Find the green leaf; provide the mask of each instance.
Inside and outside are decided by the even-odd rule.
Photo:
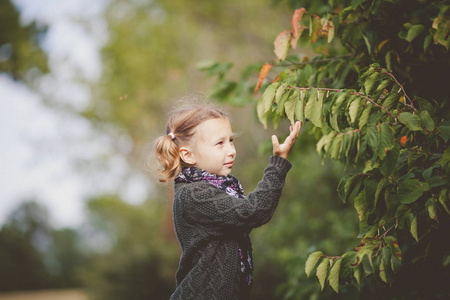
[[[399,99],[400,99],[401,95],[400,93],[392,92],[386,97],[386,98],[383,103],[383,105],[386,109],[388,111],[392,109],[397,104]]]
[[[430,188],[441,186],[447,184],[447,181],[445,177],[435,176],[428,179],[427,182],[428,183]]]
[[[400,248],[398,244],[398,242],[395,237],[391,236],[387,236],[385,239],[386,242],[391,251],[391,259],[390,266],[393,271],[393,272],[397,272],[401,264],[401,256],[402,256]]]
[[[332,139],[328,152],[331,159],[338,160],[339,158],[339,154],[341,153],[342,147],[343,136],[342,134],[338,134]]]
[[[372,53],[372,46],[368,38],[362,33],[363,38],[365,43],[368,50],[368,54],[371,55]],[[366,93],[368,93],[367,91],[366,89]]]
[[[380,279],[386,283],[387,283],[387,281],[385,269],[384,257],[381,258],[381,259],[379,275]]]
[[[312,93],[305,107],[305,117],[311,121],[316,127],[322,128],[322,119],[323,111],[322,113],[323,106],[323,102],[324,92],[313,89],[311,93]]]
[[[370,71],[370,72],[374,72],[365,80],[364,85],[365,94],[368,95],[370,95],[376,85],[378,78],[379,80],[380,74],[377,72]]]
[[[362,190],[354,200],[354,205],[358,215],[360,221],[361,221],[367,210],[367,204],[365,198],[365,190]]]
[[[434,202],[434,200],[435,199],[431,198],[429,199],[428,199],[425,205],[427,209],[429,218],[439,223],[437,213],[437,208]]]
[[[398,161],[400,152],[400,148],[398,144],[396,144],[391,150],[386,153],[386,155],[382,161],[380,165],[380,172],[386,177],[392,174],[393,170],[394,171]]]
[[[419,113],[419,117],[421,120],[423,126],[429,131],[433,131],[435,127],[435,124],[428,111],[427,112],[426,110]]]
[[[444,151],[441,163],[442,167],[445,168],[446,166],[450,161],[450,148],[448,148]]]
[[[386,67],[390,70],[392,70],[392,55],[393,51],[388,51],[385,56]]]
[[[413,99],[419,104],[419,109],[422,111],[428,111],[428,112],[431,116],[434,112],[434,107],[432,103],[431,103],[427,100],[417,96]]]
[[[411,214],[410,215],[411,209],[407,207],[409,206],[404,205],[400,205],[397,209],[396,213],[395,215],[397,224],[399,229],[403,229],[406,228],[406,225]]]
[[[296,122],[295,121],[294,117],[296,100],[298,94],[297,92],[299,91],[295,91],[292,96],[289,97],[285,104],[285,107],[284,107],[287,118],[291,121],[292,124]]]
[[[417,218],[417,217],[418,216],[414,215],[411,222],[410,230],[411,234],[417,242],[419,240],[418,235]]]
[[[283,89],[280,87],[277,91],[275,98],[275,103],[277,103],[276,110],[276,114],[281,116],[284,115],[286,101],[291,93],[292,90],[287,90]],[[279,97],[278,93],[281,89],[285,91],[284,92],[283,94],[279,93],[281,94],[280,100],[276,98]]]
[[[365,125],[366,125],[371,111],[372,105],[371,103],[368,103],[364,109],[359,120],[359,128],[361,128]]]
[[[264,112],[264,109],[263,98],[260,98],[260,99],[257,104],[257,114],[259,121],[263,124],[264,128],[268,129],[267,128],[268,122],[271,112],[270,111]]]
[[[429,36],[428,34],[424,41],[424,52],[427,52],[428,49],[431,44],[432,44],[433,40],[433,35],[429,34]]]
[[[356,186],[358,185],[360,177],[358,174],[349,174],[340,180],[337,190],[340,197],[343,202],[346,203],[350,198],[350,196],[353,192]]]
[[[308,258],[305,265],[305,272],[307,276],[308,277],[309,277],[317,262],[323,254],[323,252],[321,251],[318,251],[311,253]]]
[[[361,268],[361,266],[360,265],[359,265],[354,268],[354,277],[356,280],[358,284],[359,286],[361,282],[362,273]]]
[[[448,189],[442,189],[439,196],[439,202],[447,213],[448,214],[450,215],[450,211],[447,205],[446,204],[446,199],[448,199],[447,194]]]
[[[277,129],[280,121],[281,120],[281,116],[279,114],[273,113],[272,116],[272,122],[275,129]]]
[[[426,30],[425,26],[421,24],[417,24],[419,25],[414,25],[409,28],[405,39],[406,40],[409,42],[411,42],[415,39],[423,32]]]
[[[385,282],[391,284],[392,280],[392,276],[391,263],[392,254],[391,250],[388,246],[384,246],[381,251],[381,257],[382,255],[380,266],[380,278]]]
[[[275,93],[275,96],[273,102],[276,102],[274,103],[278,104],[283,96],[284,95],[286,94],[286,90],[289,85],[288,84],[288,83],[283,82],[285,83],[280,84]]]
[[[321,286],[321,290],[325,289],[324,288],[326,278],[328,273],[329,263],[329,259],[327,258],[323,258],[321,262],[317,268],[317,271],[316,275],[319,280],[319,282]]]
[[[368,146],[373,149],[374,152],[376,152],[378,143],[378,129],[376,125],[370,124],[369,123],[366,136],[367,138],[367,142]]]
[[[344,92],[339,94],[336,99],[333,103],[331,109],[331,111],[330,124],[333,129],[337,131],[340,131],[339,124],[339,118],[341,114],[345,101],[349,99],[349,94]]]
[[[340,267],[342,259],[343,258],[339,258],[335,260],[333,265],[329,273],[329,278],[328,278],[330,286],[331,286],[333,290],[335,290],[338,294],[339,290],[339,279]]]
[[[379,196],[381,192],[385,186],[387,182],[387,178],[382,178],[379,182],[377,186],[377,187],[374,198],[374,208],[376,208],[377,203]]]
[[[380,158],[383,159],[386,155],[387,151],[390,151],[394,146],[394,130],[386,123],[381,123],[380,127],[379,137],[379,141],[377,149],[377,153]]]
[[[355,251],[348,251],[342,255],[342,261],[340,267],[340,277],[346,279],[350,278],[353,274],[353,266],[351,266],[355,263],[355,259],[357,254]]]
[[[361,100],[359,97],[355,97],[353,101],[351,103],[349,107],[349,114],[351,122],[351,123],[355,123],[358,113],[359,109],[361,105]]]
[[[322,158],[323,158],[328,150],[329,147],[331,142],[332,141],[335,134],[334,132],[330,132],[329,134],[325,135],[322,136],[322,137],[318,142],[316,146],[316,150]],[[323,148],[323,152],[322,150]]]
[[[412,113],[408,112],[404,112],[400,114],[399,115],[399,121],[404,124],[412,131],[421,131],[422,129],[421,122],[420,118],[416,115]]]
[[[302,90],[301,91],[297,90],[297,94],[291,96],[296,98],[295,106],[295,110],[294,115],[295,119],[300,121],[304,122],[305,119],[304,114],[304,106],[305,108],[304,101],[306,93],[306,92]]]
[[[450,126],[442,125],[441,125],[437,127],[439,131],[439,134],[444,140],[446,143],[450,138]]]
[[[265,113],[269,111],[271,111],[273,101],[277,90],[280,85],[279,81],[268,86],[265,90],[262,96],[263,109],[262,112]]]
[[[353,197],[350,196],[355,195],[359,193],[359,189],[361,181],[360,180],[361,176],[357,176],[359,175],[357,174],[353,175],[348,175],[352,178],[348,178],[345,182],[343,186],[344,194],[343,202],[350,201]],[[341,187],[341,182],[340,185]]]
[[[415,202],[423,193],[423,192],[428,190],[430,185],[426,182],[422,182],[417,179],[408,179],[403,181],[399,184],[398,193],[398,197],[400,202],[405,204],[409,204]]]
[[[376,101],[379,97],[384,91],[388,85],[392,82],[391,79],[385,79],[378,85],[376,89],[371,96],[372,100]]]
[[[335,35],[335,27],[333,22],[332,19],[329,19],[327,20],[328,24],[328,33],[327,42],[330,44],[333,39]]]

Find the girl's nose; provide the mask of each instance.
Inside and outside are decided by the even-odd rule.
[[[230,145],[229,156],[231,157],[235,157],[236,155],[236,150],[234,146],[235,145]]]

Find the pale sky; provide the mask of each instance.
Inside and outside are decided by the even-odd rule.
[[[0,181],[2,185],[0,196],[0,225],[4,222],[9,213],[23,201],[33,197],[50,210],[52,223],[56,226],[78,226],[83,220],[84,203],[88,197],[107,192],[117,192],[129,203],[139,203],[144,201],[151,184],[143,174],[130,169],[125,160],[117,155],[100,165],[98,157],[111,156],[113,145],[118,143],[124,150],[131,146],[128,137],[119,137],[114,142],[110,137],[95,131],[86,120],[63,109],[50,108],[43,103],[43,99],[70,107],[77,112],[89,105],[90,89],[76,78],[91,81],[99,79],[102,71],[99,51],[108,37],[108,29],[102,17],[102,12],[108,0],[14,0],[15,4],[20,8],[24,25],[34,21],[49,27],[47,34],[42,42],[42,47],[48,55],[50,72],[36,83],[41,94],[34,92],[23,84],[14,81],[6,75],[0,75],[0,156],[1,162]]]

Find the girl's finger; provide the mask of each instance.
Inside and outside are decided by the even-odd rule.
[[[273,147],[273,151],[276,152],[278,151],[280,147],[278,139],[276,135],[272,135],[272,141]]]

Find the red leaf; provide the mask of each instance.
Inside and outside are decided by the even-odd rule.
[[[400,145],[404,147],[406,146],[407,141],[409,141],[409,138],[405,137],[407,136],[402,136],[400,140]]]
[[[280,60],[284,60],[286,58],[288,50],[289,50],[289,42],[291,38],[291,31],[283,31],[277,36],[274,42],[274,51],[276,55]]]
[[[267,63],[265,63],[262,68],[260,72],[257,84],[254,92],[256,93],[260,88],[262,84],[263,81],[267,75],[267,74],[271,68],[271,65]]]
[[[302,25],[301,26],[301,21],[304,14],[308,12],[304,9],[306,8],[302,8],[300,9],[295,10],[292,20],[292,34],[291,45],[293,49],[296,49],[297,43],[302,33],[306,27]]]
[[[317,39],[318,38],[322,27],[321,24],[321,18],[316,15],[311,15],[310,22],[310,29],[309,27],[310,33],[310,44],[314,43]]]

